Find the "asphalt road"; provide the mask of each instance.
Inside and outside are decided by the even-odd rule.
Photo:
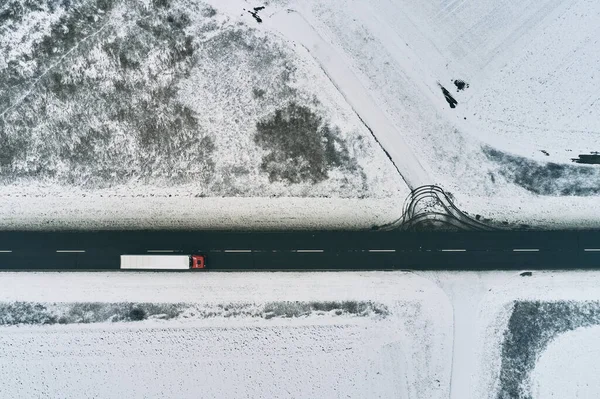
[[[210,270],[362,270],[425,269],[454,270],[600,268],[600,232],[454,232],[450,233],[380,232],[256,232],[249,233],[229,232],[148,232],[115,231],[111,232],[0,232],[0,270],[108,270],[119,269],[120,254],[176,253],[185,254],[205,254]]]

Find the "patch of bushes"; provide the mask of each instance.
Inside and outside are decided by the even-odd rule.
[[[509,180],[533,193],[543,195],[563,195],[584,196],[600,194],[600,169],[592,166],[574,165],[568,165],[553,163],[541,163],[522,157],[508,154],[486,146],[482,148],[485,155],[491,160],[499,165],[499,173]]]
[[[171,3],[171,1],[169,0],[152,0],[152,3],[153,7],[158,8],[166,8],[170,7]]]
[[[5,132],[3,128],[3,122],[0,118],[0,167],[3,168],[10,167],[15,158],[17,154],[18,149],[13,140],[11,140]]]
[[[318,183],[328,178],[328,172],[331,168],[339,167],[356,171],[356,164],[352,161],[345,144],[339,137],[337,129],[326,124],[321,117],[314,113],[310,108],[292,102],[285,108],[279,109],[268,120],[260,121],[256,124],[257,132],[255,136],[255,142],[263,148],[271,151],[262,158],[261,170],[268,174],[270,181],[285,181],[292,184],[305,182]]]
[[[146,311],[142,308],[138,307],[135,307],[130,310],[129,315],[129,319],[135,321],[140,321],[146,319],[147,317]]]
[[[32,324],[39,325],[55,324],[59,319],[42,304],[27,302],[14,302],[12,303],[0,303],[0,325]]]
[[[53,11],[57,0],[50,0],[42,1],[44,0],[33,1],[11,0],[4,0],[0,5],[0,27],[6,24],[10,21],[17,22],[17,23],[22,21],[24,15],[31,12],[43,12],[47,9],[48,10]]]
[[[0,326],[24,325],[73,324],[83,324],[109,322],[128,322],[145,320],[150,318],[155,319],[168,320],[182,318],[188,318],[241,317],[262,318],[266,319],[277,318],[303,317],[315,314],[346,315],[361,317],[377,316],[386,317],[389,313],[385,305],[369,302],[353,301],[295,302],[284,301],[280,302],[271,302],[261,306],[251,303],[238,303],[207,305],[188,304],[184,303],[169,304],[153,303],[112,303],[90,302],[44,304],[27,302],[0,303]]]
[[[120,303],[105,303],[93,302],[87,303],[45,304],[26,302],[16,302],[12,303],[0,303],[0,326],[6,326],[24,324],[29,325],[64,324],[82,324],[106,322],[139,321],[155,316],[162,319],[172,319],[178,317],[187,306],[182,304]]]
[[[266,318],[281,317],[289,318],[307,316],[315,312],[326,312],[328,313],[333,311],[335,315],[340,315],[345,314],[364,317],[372,314],[385,317],[389,314],[387,307],[383,305],[374,303],[369,301],[365,302],[359,301],[348,301],[300,302],[293,302],[286,301],[282,302],[274,302],[265,304],[264,313]]]
[[[213,7],[209,5],[204,8],[202,12],[202,16],[206,18],[210,18],[214,17],[217,13],[216,9]]]

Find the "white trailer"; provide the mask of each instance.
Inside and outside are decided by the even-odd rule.
[[[158,270],[185,270],[190,269],[190,255],[121,255],[120,269],[127,269]]]

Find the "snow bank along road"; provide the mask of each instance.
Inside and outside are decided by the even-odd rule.
[[[452,269],[595,268],[600,266],[600,232],[582,231],[528,232],[466,232],[432,233],[418,232],[251,232],[127,231],[106,231],[102,232],[0,232],[0,269],[52,270],[67,269],[75,270],[118,269],[121,254],[163,254],[174,253],[206,255],[208,267],[213,270],[377,270],[404,269]]]

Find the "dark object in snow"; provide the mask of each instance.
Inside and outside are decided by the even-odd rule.
[[[600,164],[600,153],[596,152],[591,152],[591,154],[580,154],[578,158],[572,158],[571,160],[576,163],[589,164]]]
[[[457,102],[450,93],[447,89],[440,84],[438,82],[438,84],[442,91],[446,100],[450,106],[451,108],[455,108],[458,103]]]
[[[141,308],[137,307],[135,307],[130,311],[129,316],[129,318],[134,321],[139,321],[143,320],[147,318],[147,314],[145,310]]]
[[[469,84],[462,80],[458,79],[453,81],[454,85],[457,87],[457,91],[461,91],[469,87]]]
[[[351,158],[345,142],[339,138],[340,133],[337,127],[329,125],[316,113],[307,107],[291,102],[288,106],[277,110],[267,119],[257,122],[255,140],[257,144],[270,152],[264,156],[260,167],[262,171],[268,173],[270,181],[286,181],[292,184],[307,182],[318,183],[328,178],[328,172],[334,168],[340,168],[359,173],[360,169]]]
[[[540,151],[544,154],[544,155],[549,156],[549,153],[547,151],[543,150]]]
[[[520,276],[524,277],[528,277],[532,276],[532,272],[528,271],[526,272],[524,272],[520,273]]]
[[[259,6],[261,7],[255,7],[254,6],[253,11],[249,10],[246,11],[251,14],[258,23],[262,23],[262,19],[258,16],[258,12],[264,9],[265,7],[263,6]]]

